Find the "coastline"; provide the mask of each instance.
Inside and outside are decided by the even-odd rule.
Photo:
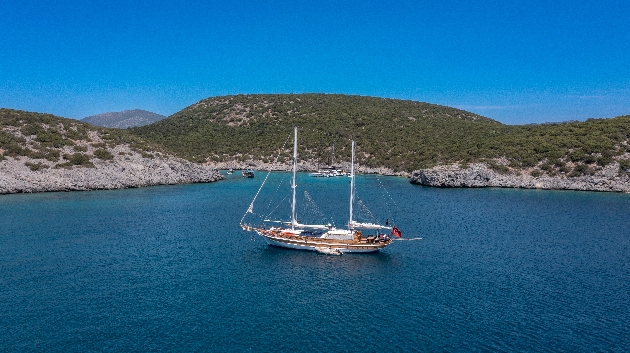
[[[257,171],[267,171],[271,168],[272,171],[292,171],[292,164],[279,164],[265,163],[261,161],[248,160],[243,162],[217,162],[212,164],[217,170],[227,170],[231,168],[235,170],[240,170],[250,168]],[[378,174],[386,176],[395,176],[410,177],[413,173],[403,172],[395,172],[391,169],[382,167],[376,168],[367,167],[355,164],[355,173],[360,174]],[[301,172],[315,172],[327,166],[310,162],[303,162],[298,161],[297,166],[297,170]],[[343,170],[350,170],[350,162],[341,162],[335,166]]]
[[[260,161],[230,162],[223,162],[212,164],[197,164],[175,157],[159,157],[147,158],[123,146],[117,146],[115,153],[123,150],[124,154],[116,154],[113,160],[105,161],[93,159],[93,167],[47,168],[34,171],[23,163],[44,163],[45,161],[22,157],[18,159],[8,157],[0,162],[0,194],[69,191],[106,190],[165,185],[214,182],[225,178],[218,170],[233,168],[237,170],[249,168],[262,172],[270,169],[274,171],[291,171],[291,165],[264,163]],[[427,169],[417,170],[410,173],[393,171],[387,168],[372,168],[361,166],[355,166],[357,174],[374,174],[407,177],[411,184],[444,188],[477,188],[490,187],[559,190],[617,192],[630,193],[630,177],[617,175],[618,164],[614,163],[593,174],[576,177],[557,176],[553,177],[546,175],[536,177],[523,173],[502,174],[492,169],[485,163],[474,163],[463,169],[458,165],[442,165]],[[298,163],[298,170],[306,172],[317,171],[320,166],[309,162]],[[348,163],[340,163],[339,168],[344,169]]]
[[[196,164],[177,158],[165,157],[146,158],[124,147],[127,152],[124,156],[116,154],[112,160],[106,161],[93,159],[93,167],[84,167],[55,168],[49,167],[34,171],[25,165],[25,161],[45,164],[46,160],[34,160],[23,157],[19,159],[8,157],[0,162],[0,194],[67,191],[82,191],[120,189],[164,185],[213,182],[224,178],[214,167]],[[120,145],[117,150],[122,149]]]
[[[411,184],[447,188],[476,188],[491,187],[557,190],[616,192],[630,193],[630,177],[618,175],[619,165],[615,163],[609,165],[592,175],[587,175],[576,177],[557,176],[553,177],[546,175],[535,177],[528,174],[502,174],[489,168],[486,163],[474,163],[463,169],[457,165],[446,165],[414,171],[410,179]]]

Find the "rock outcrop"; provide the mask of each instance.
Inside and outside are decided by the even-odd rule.
[[[25,165],[25,161],[36,162],[45,165],[46,161],[37,161],[21,157],[17,159],[8,157],[0,162],[0,194],[82,190],[117,189],[172,184],[210,182],[219,180],[224,178],[214,167],[196,164],[177,158],[165,157],[146,158],[130,150],[123,155],[116,155],[112,160],[104,161],[93,159],[93,167],[72,166],[64,168],[44,167],[34,171]]]
[[[165,153],[159,146],[152,145],[122,130],[99,128],[75,120],[62,118],[49,115],[1,108],[0,113],[0,194],[79,190],[116,189],[166,184],[174,184],[216,181],[224,177],[212,166],[195,164]]]
[[[495,187],[564,190],[601,191],[616,192],[630,192],[630,178],[626,175],[618,175],[619,163],[613,163],[592,175],[586,175],[575,177],[557,176],[553,177],[545,175],[539,177],[535,177],[528,174],[502,174],[489,168],[485,163],[477,163],[463,169],[457,165],[439,166],[428,169],[414,171],[410,179],[410,183],[436,187],[468,187],[472,188],[485,187]]]

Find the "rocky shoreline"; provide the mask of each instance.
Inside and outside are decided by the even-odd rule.
[[[228,162],[218,162],[213,164],[218,169],[223,170],[227,170],[231,168],[235,170],[240,170],[250,168],[259,171],[267,171],[271,169],[273,171],[292,171],[292,164],[277,164],[265,163],[261,161],[256,161],[251,160],[243,162],[236,162],[232,161]],[[402,172],[395,172],[391,169],[382,167],[378,168],[371,168],[355,164],[355,173],[360,174],[376,174],[390,176],[399,176],[410,177],[412,173]],[[327,166],[309,162],[298,161],[297,170],[301,172],[314,172]],[[348,171],[350,168],[350,162],[340,162],[336,167],[342,170]]]
[[[518,174],[502,174],[489,168],[485,163],[470,164],[467,168],[462,168],[458,165],[437,166],[433,168],[414,171],[410,179],[410,183],[434,187],[453,188],[463,187],[469,188],[494,187],[557,190],[600,191],[611,192],[630,192],[630,179],[627,175],[623,176],[618,175],[619,163],[613,163],[592,175],[587,175],[576,177],[557,176],[553,177],[545,175],[536,177],[524,173]]]
[[[25,161],[42,163],[46,162],[24,158],[16,159],[8,157],[0,162],[0,194],[26,193],[60,191],[78,191],[131,188],[150,186],[190,183],[213,182],[224,178],[214,167],[196,164],[177,158],[165,157],[146,158],[129,150],[126,155],[116,155],[113,160],[104,161],[93,159],[93,167],[75,166],[67,168],[59,168],[47,167],[34,171],[25,165]]]
[[[0,162],[0,194],[67,191],[105,190],[191,183],[214,182],[224,178],[218,169],[243,169],[250,168],[260,171],[272,170],[277,171],[290,171],[293,166],[282,164],[269,164],[258,161],[234,162],[224,162],[211,165],[195,164],[182,159],[167,156],[147,158],[120,145],[112,152],[118,152],[111,161],[93,160],[93,167],[76,166],[67,168],[44,168],[34,171],[24,163],[43,163],[43,161],[8,157]],[[527,173],[500,173],[492,169],[485,163],[476,163],[464,168],[458,165],[444,165],[416,171],[412,173],[396,172],[386,168],[370,168],[357,165],[355,171],[359,174],[375,174],[410,177],[411,184],[445,188],[474,188],[493,187],[533,189],[620,192],[630,193],[630,177],[618,174],[619,166],[615,162],[594,174],[575,177],[557,176],[553,177],[546,175],[535,177]],[[298,163],[298,171],[316,171],[319,166],[311,163]],[[342,169],[350,166],[340,165]]]

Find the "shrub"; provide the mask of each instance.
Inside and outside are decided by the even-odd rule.
[[[42,133],[46,133],[46,130],[39,124],[34,123],[30,124],[27,124],[21,127],[20,130],[22,134],[26,136],[30,136],[37,135]]]
[[[92,161],[91,163],[90,158],[88,155],[80,153],[75,153],[71,155],[65,154],[64,155],[64,159],[68,160],[72,165],[91,166],[93,166]]]
[[[548,162],[544,163],[543,163],[540,168],[543,170],[547,171],[548,172],[552,170],[553,170],[553,165]]]
[[[81,146],[77,145],[73,147],[74,150],[78,152],[87,152],[88,149],[87,146]]]
[[[98,149],[94,151],[94,156],[102,160],[110,160],[114,158],[114,157],[108,150],[104,149]]]
[[[593,174],[594,172],[588,165],[584,164],[580,164],[576,165],[572,173],[569,174],[569,177],[574,177],[581,176],[587,174]]]
[[[565,166],[567,164],[559,159],[556,160],[555,160],[553,164],[557,167],[559,167],[560,168]]]
[[[559,172],[564,173],[568,173],[570,170],[570,168],[565,165],[564,165],[558,169]]]
[[[59,150],[47,149],[45,149],[46,153],[45,159],[50,160],[48,161],[55,162],[59,160],[60,154]]]
[[[533,177],[537,178],[541,176],[543,174],[542,171],[538,170],[539,169],[535,169],[529,174]]]
[[[581,161],[585,156],[584,152],[582,150],[578,149],[568,154],[568,158],[573,162]]]
[[[521,161],[521,165],[524,167],[533,167],[537,165],[537,161],[533,158],[529,157],[531,158],[526,158]]]
[[[490,168],[491,169],[499,173],[500,174],[507,174],[510,172],[509,168],[503,165],[497,164],[496,162],[492,161],[488,161],[487,163]]]
[[[610,157],[606,156],[602,156],[598,158],[597,159],[597,163],[598,165],[603,167],[613,162],[613,159]]]
[[[44,169],[49,168],[49,166],[45,164],[41,163],[35,163],[25,162],[25,165],[29,167],[31,171],[38,171]]]

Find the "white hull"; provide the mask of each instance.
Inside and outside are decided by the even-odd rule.
[[[311,251],[315,251],[323,253],[339,252],[340,253],[369,253],[378,251],[381,249],[386,247],[390,243],[380,243],[372,244],[364,243],[356,244],[340,243],[333,240],[328,241],[322,240],[316,242],[305,240],[301,240],[271,237],[258,231],[256,232],[264,238],[269,245],[286,248]]]

